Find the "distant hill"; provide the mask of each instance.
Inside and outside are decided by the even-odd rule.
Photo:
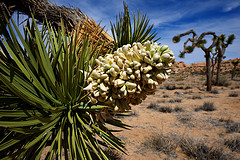
[[[205,72],[206,64],[206,62],[195,63],[187,64],[186,64],[182,61],[175,61],[175,63],[173,65],[172,69],[175,73],[188,72]],[[222,73],[226,73],[232,70],[233,66],[231,63],[231,61],[233,60],[226,60],[222,62],[221,67]],[[237,71],[240,71],[240,62],[237,67]],[[232,59],[235,60],[239,59],[240,61],[240,58],[234,58],[236,59]],[[215,70],[217,66],[218,65],[215,65]]]

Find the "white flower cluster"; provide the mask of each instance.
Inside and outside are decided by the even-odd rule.
[[[129,109],[129,104],[137,105],[141,103],[145,99],[148,94],[153,94],[155,90],[157,85],[158,85],[168,78],[171,71],[170,67],[175,59],[172,51],[166,45],[160,46],[156,43],[148,41],[143,44],[139,43],[133,43],[133,45],[127,44],[122,47],[117,49],[113,54],[106,54],[104,58],[100,56],[96,61],[98,67],[92,71],[88,79],[87,78],[88,86],[84,90],[90,91],[90,99],[93,104],[99,102],[109,106],[112,106],[115,112],[119,111],[123,111]]]

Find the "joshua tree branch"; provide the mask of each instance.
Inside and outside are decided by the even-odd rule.
[[[14,11],[18,11],[31,17],[31,13],[33,13],[35,18],[36,19],[40,22],[42,22],[47,18],[49,23],[50,23],[55,27],[61,26],[60,25],[60,18],[62,18],[65,23],[66,27],[71,31],[73,28],[77,27],[78,22],[84,20],[82,19],[86,19],[86,15],[79,10],[80,9],[68,8],[64,6],[58,6],[52,3],[47,0],[3,0],[0,4],[0,11],[4,10],[9,12],[9,19]],[[0,18],[3,18],[3,15],[1,11],[0,16]]]

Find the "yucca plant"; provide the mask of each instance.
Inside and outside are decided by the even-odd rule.
[[[115,41],[115,49],[124,46],[122,45],[131,44],[131,45],[135,42],[139,42],[142,44],[147,41],[153,41],[155,42],[161,38],[153,39],[155,38],[157,34],[156,32],[152,32],[153,26],[154,25],[149,25],[150,19],[144,14],[141,15],[139,11],[138,10],[137,17],[135,13],[132,14],[133,19],[133,23],[132,23],[128,8],[125,2],[124,4],[124,13],[120,13],[118,18],[117,16],[116,19],[116,23],[114,24],[110,21],[111,26],[111,30],[113,37]]]
[[[1,28],[4,38],[1,39],[0,44],[1,48],[0,53],[0,152],[0,159],[86,159],[92,159],[93,155],[101,159],[110,159],[104,149],[115,149],[124,153],[124,148],[123,141],[113,135],[111,131],[105,124],[109,124],[124,128],[129,127],[120,121],[115,119],[107,112],[108,107],[96,104],[91,104],[88,99],[88,95],[83,89],[86,85],[86,80],[94,65],[95,59],[101,50],[94,48],[86,36],[81,44],[76,46],[77,34],[70,35],[64,27],[63,21],[61,27],[57,30],[54,29],[46,22],[40,31],[33,17],[24,29],[24,35],[22,35],[12,19],[10,23],[6,18],[8,28]],[[47,155],[41,158],[43,150],[47,151]]]

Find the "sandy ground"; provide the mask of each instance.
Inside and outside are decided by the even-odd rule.
[[[238,123],[240,123],[240,78],[236,78],[235,80],[227,79],[232,84],[227,87],[221,86],[217,87],[213,86],[213,93],[205,92],[206,88],[203,84],[205,80],[205,76],[203,75],[185,76],[179,75],[173,75],[170,79],[162,84],[157,90],[156,94],[148,96],[146,100],[141,104],[137,106],[133,106],[130,116],[119,116],[119,118],[127,124],[131,126],[130,130],[124,130],[114,134],[126,142],[126,149],[127,155],[122,155],[121,159],[132,160],[142,160],[181,159],[192,159],[183,152],[179,145],[172,153],[168,154],[153,149],[147,144],[153,136],[161,137],[168,136],[178,144],[180,140],[190,138],[197,141],[201,141],[207,145],[219,149],[223,152],[232,156],[231,159],[240,159],[240,153],[233,152],[224,145],[224,140],[236,136],[240,136],[240,127]],[[165,107],[173,109],[177,107],[182,109],[183,111],[179,112],[165,113],[152,109],[148,108],[151,104],[156,105],[160,108]],[[206,102],[212,102],[216,110],[212,111],[195,111],[195,109],[203,105]],[[226,129],[237,124],[238,130],[232,130],[232,133]],[[229,95],[234,93],[239,95],[236,97],[230,97]]]

